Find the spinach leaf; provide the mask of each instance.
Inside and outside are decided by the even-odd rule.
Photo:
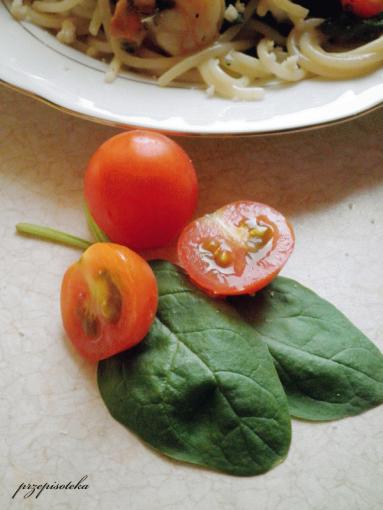
[[[242,316],[252,325],[268,346],[288,397],[290,411],[293,416],[309,420],[330,420],[358,414],[383,402],[383,357],[377,347],[342,314],[335,307],[295,281],[279,276],[266,288],[253,297],[237,298],[231,301]]]
[[[126,426],[159,451],[175,459],[205,466],[235,475],[249,476],[265,472],[283,460],[287,454],[291,437],[291,428],[287,401],[266,345],[257,339],[253,329],[239,317],[235,310],[223,302],[211,299],[193,286],[179,269],[169,263],[160,261],[152,264],[159,285],[159,307],[157,317],[149,334],[136,348],[100,362],[98,372],[98,383],[101,394],[112,416]]]

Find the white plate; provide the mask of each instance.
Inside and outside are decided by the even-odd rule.
[[[142,127],[176,133],[211,135],[257,134],[279,132],[306,128],[338,121],[354,116],[380,105],[383,101],[383,69],[379,70],[362,78],[344,81],[335,81],[312,79],[296,84],[267,88],[265,100],[254,102],[235,102],[218,98],[208,98],[203,90],[184,88],[160,88],[153,82],[132,73],[126,73],[120,76],[111,84],[104,83],[106,65],[58,42],[55,37],[44,30],[27,23],[19,23],[12,18],[6,6],[0,1],[0,80],[70,112],[98,121],[123,127],[128,126]]]

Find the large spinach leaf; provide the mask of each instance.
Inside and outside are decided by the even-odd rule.
[[[135,348],[99,363],[98,381],[101,394],[112,416],[126,426],[159,451],[176,459],[202,465],[236,475],[248,476],[263,473],[282,461],[287,454],[291,437],[289,413],[285,396],[266,345],[256,337],[253,329],[239,317],[235,310],[222,302],[211,299],[192,286],[180,270],[167,262],[155,262],[153,266],[159,285],[159,309],[154,325],[144,341]]]
[[[252,297],[235,298],[232,302],[240,313],[255,329],[268,345],[288,397],[290,411],[293,416],[309,420],[330,420],[358,414],[383,402],[383,356],[374,344],[331,304],[327,302],[305,287],[290,279],[278,277],[265,289]]]

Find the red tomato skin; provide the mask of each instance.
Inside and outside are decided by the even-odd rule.
[[[346,10],[350,10],[356,15],[363,18],[366,18],[378,15],[379,13],[383,12],[383,0],[341,0],[343,8]]]
[[[154,319],[158,302],[158,294],[156,278],[148,263],[137,254],[126,247],[110,243],[96,243],[86,250],[80,260],[68,268],[63,278],[61,289],[61,311],[64,328],[71,342],[82,356],[92,362],[107,358],[132,347],[138,343],[146,336]],[[117,322],[110,323],[101,319],[101,332],[96,338],[90,338],[84,332],[82,322],[81,305],[89,303],[92,298],[92,292],[90,288],[90,282],[96,277],[100,270],[107,270],[112,277],[122,298],[121,313]]]
[[[197,178],[192,162],[184,150],[169,138],[159,133],[136,130],[114,136],[99,147],[90,160],[85,175],[85,198],[91,213],[96,222],[105,232],[112,241],[139,251],[166,246],[173,240],[192,217],[197,204],[198,189]]]
[[[223,207],[214,213],[220,213],[223,220],[229,220],[240,217],[240,215],[252,210],[256,216],[268,218],[268,223],[274,227],[275,233],[270,253],[256,264],[245,264],[243,260],[245,251],[242,247],[238,251],[241,261],[244,266],[242,275],[218,280],[214,277],[212,272],[206,271],[198,250],[194,248],[206,235],[214,237],[221,236],[215,226],[203,225],[205,217],[195,220],[186,227],[181,234],[178,241],[177,251],[180,263],[195,285],[204,290],[211,296],[222,297],[234,295],[252,294],[266,286],[277,276],[287,261],[295,246],[295,236],[291,226],[283,215],[267,205],[250,201],[238,201]]]

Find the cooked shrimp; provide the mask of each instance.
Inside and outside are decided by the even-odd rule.
[[[217,39],[224,18],[225,4],[225,0],[174,0],[168,8],[161,10],[153,17],[149,21],[146,25],[155,44],[171,55],[177,56],[199,50],[209,45]]]
[[[142,21],[146,17],[155,13],[156,5],[156,0],[118,0],[111,23],[111,32],[114,37],[120,38],[137,47],[141,45],[146,35],[146,31]]]
[[[167,1],[143,0],[118,0],[111,23],[111,31],[113,36],[123,39],[139,48],[145,37],[150,38],[155,45],[171,55],[181,55],[202,49],[212,43],[218,36],[224,18],[225,0],[171,0]]]

